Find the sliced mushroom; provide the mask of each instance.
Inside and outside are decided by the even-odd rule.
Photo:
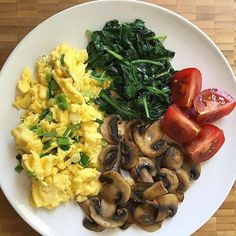
[[[188,175],[186,171],[182,169],[179,170],[175,172],[175,173],[179,181],[179,185],[177,189],[177,191],[182,192],[186,192],[190,186],[190,180]]]
[[[128,213],[128,217],[126,221],[120,228],[123,230],[127,229],[128,227],[134,223],[134,219],[133,217],[134,211],[137,206],[137,203],[133,202],[135,201],[130,200],[123,206],[127,209]]]
[[[118,144],[121,138],[120,133],[121,133],[118,128],[118,124],[122,123],[122,121],[120,117],[116,115],[109,115],[111,116],[107,116],[104,120],[103,123],[100,127],[101,135],[102,133],[103,137],[108,143],[113,144]]]
[[[99,159],[101,163],[102,169],[102,171],[108,171],[112,169],[116,163],[117,159],[118,151],[118,146],[113,145],[109,145],[102,149],[102,150],[99,156]]]
[[[86,217],[83,219],[83,223],[82,221],[83,226],[89,230],[97,232],[101,232],[105,230],[105,227],[103,227],[97,223],[91,218],[90,217]]]
[[[148,158],[144,157],[140,157],[139,160],[138,165],[130,171],[131,176],[137,181],[140,182],[147,182],[154,183],[153,178],[156,174],[157,171],[155,167],[153,162]]]
[[[120,174],[130,186],[134,185],[135,183],[134,179],[130,176],[130,173],[126,170],[120,169],[119,167],[119,172]]]
[[[148,200],[151,200],[157,197],[164,195],[168,193],[167,189],[165,188],[162,182],[163,181],[158,181],[148,188],[143,192],[143,197]]]
[[[175,191],[177,192],[172,193],[175,194],[179,202],[183,202],[184,198],[184,194],[185,193],[181,192]]]
[[[108,228],[114,228],[119,227],[124,224],[127,219],[128,215],[128,211],[124,208],[117,209],[114,215],[107,217],[103,215],[103,211],[101,203],[102,202],[97,199],[92,199],[91,202],[90,209],[89,207],[90,212],[90,216],[95,222],[103,227]]]
[[[85,215],[89,216],[90,212],[89,211],[90,201],[88,198],[86,201],[82,202],[79,203],[79,205],[81,208]]]
[[[133,119],[129,121],[125,124],[125,136],[124,134],[125,139],[131,142],[134,142],[133,135],[134,130],[135,130],[138,125],[142,125],[143,124],[142,120],[134,119]]]
[[[144,202],[143,195],[143,194],[145,190],[153,185],[152,183],[144,182],[139,182],[135,183],[132,187],[131,195],[131,199],[135,202],[139,202],[140,203]]]
[[[106,200],[110,202],[114,202],[119,205],[123,205],[124,204],[129,200],[131,192],[131,187],[119,173],[112,171],[108,171],[103,173],[102,173],[99,179],[102,184],[103,182],[103,185],[100,192],[101,196]]]
[[[201,166],[200,164],[195,162],[188,157],[185,157],[184,162],[182,168],[183,169],[188,173],[190,180],[197,180],[199,177],[201,173]]]
[[[168,191],[170,193],[176,190],[179,184],[178,178],[177,178],[176,174],[172,171],[166,168],[163,168],[159,170],[157,175],[157,179],[159,181],[160,179],[163,183],[163,184]]]
[[[168,147],[168,143],[164,140],[160,140],[163,134],[160,127],[160,123],[161,122],[157,121],[147,127],[143,125],[136,128],[133,134],[133,137],[136,144],[138,146],[142,153],[149,157],[157,157],[164,153]]]
[[[138,159],[138,147],[134,144],[131,142],[127,140],[124,140],[120,142],[119,149],[120,160],[121,168],[128,170],[131,169],[137,165],[139,160]]]
[[[159,205],[160,208],[167,208],[169,213],[168,216],[172,217],[176,214],[178,207],[178,205],[179,203],[177,198],[176,195],[172,194],[168,194],[161,196],[153,201],[155,202],[155,203]]]
[[[161,222],[167,218],[168,218],[170,213],[168,208],[166,207],[159,207],[158,210],[156,218],[156,222]]]
[[[140,204],[135,208],[134,213],[134,222],[138,225],[151,225],[155,223],[156,215],[156,211],[157,211],[152,205],[148,204]]]
[[[163,155],[163,157],[161,161],[161,166],[168,169],[175,171],[180,169],[183,163],[183,154],[181,150],[177,145],[173,144],[166,150],[166,151]]]
[[[148,232],[152,232],[156,231],[161,228],[162,222],[158,222],[153,224],[147,225],[138,225],[139,227]]]

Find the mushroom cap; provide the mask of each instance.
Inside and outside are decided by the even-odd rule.
[[[143,195],[144,199],[148,200],[152,200],[157,197],[164,195],[168,193],[167,189],[165,188],[162,181],[157,181],[159,182],[156,182],[151,186],[144,190]]]
[[[180,169],[183,163],[183,154],[181,150],[177,145],[173,144],[172,145],[171,144],[163,155],[161,162],[161,166],[168,169],[175,171]]]
[[[158,172],[157,176],[157,180],[161,180],[163,183],[163,184],[168,191],[170,193],[176,190],[179,184],[179,181],[175,173],[175,172],[172,171],[166,168],[161,168]]]
[[[102,213],[103,213],[102,206],[100,201],[96,199],[92,199],[91,202],[90,209],[89,207],[90,212],[90,216],[95,222],[103,227],[108,228],[114,228],[119,227],[123,225],[127,219],[128,215],[128,211],[124,208],[117,209],[114,215],[113,215],[109,217],[105,217]]]
[[[133,143],[127,140],[123,140],[122,142],[121,140],[119,147],[119,151],[121,166],[122,168],[127,170],[131,169],[137,165],[139,160],[138,159],[138,147]]]
[[[139,157],[139,161],[137,165],[132,169],[131,169],[130,173],[131,175],[136,181],[141,182],[149,182],[153,183],[153,177],[156,175],[157,171],[153,162],[149,158],[143,157]]]
[[[134,142],[133,135],[134,130],[138,127],[136,126],[142,125],[143,123],[143,121],[138,119],[134,119],[127,121],[125,125],[125,133],[124,135],[125,139],[131,142]]]
[[[101,152],[100,151],[99,159],[101,163],[102,169],[102,171],[108,171],[112,169],[116,163],[117,159],[118,151],[118,146],[112,145],[108,145],[104,148],[103,148]]]
[[[162,196],[161,196],[154,200],[154,202],[158,204],[160,208],[165,208],[169,209],[169,214],[167,215],[172,217],[176,214],[178,207],[179,202],[175,194],[167,194]]]
[[[112,171],[108,171],[101,174],[99,179],[102,184],[103,182],[103,185],[100,192],[101,196],[106,200],[112,202],[114,202],[119,205],[123,205],[124,204],[129,200],[131,192],[131,187],[119,173]]]
[[[167,218],[169,217],[170,211],[169,213],[169,208],[165,207],[159,207],[158,210],[157,214],[156,219],[157,222],[161,222]]]
[[[179,202],[183,202],[184,198],[184,194],[185,193],[181,192],[175,191],[177,192],[172,193],[175,194]]]
[[[195,162],[191,159],[189,157],[185,156],[184,161],[182,168],[183,169],[188,173],[190,180],[197,180],[199,177],[201,173],[201,166],[200,164]]]
[[[142,153],[149,157],[156,157],[161,155],[167,148],[167,142],[163,140],[164,141],[159,142],[163,134],[163,133],[160,126],[160,123],[161,122],[157,121],[152,124],[148,126],[141,125],[136,128],[133,134],[133,137],[136,145],[138,146]]]
[[[103,123],[100,127],[100,130],[103,137],[108,143],[113,144],[118,144],[121,138],[119,134],[120,133],[118,129],[118,123],[120,123],[122,122],[121,118],[117,115],[112,115],[105,117]]]
[[[138,225],[139,227],[148,232],[154,232],[161,228],[162,222],[156,222],[156,223],[148,225]]]
[[[140,204],[135,208],[133,218],[134,216],[134,222],[138,225],[150,225],[155,223],[156,213],[157,210],[151,205],[149,204]]]
[[[83,220],[82,225],[83,223],[83,226],[89,230],[97,232],[101,232],[105,230],[105,227],[103,227],[95,222],[92,218],[88,217],[85,217]]]
[[[179,185],[177,189],[177,191],[182,192],[186,192],[190,186],[190,180],[188,175],[186,171],[182,169],[179,170],[175,172],[175,173],[179,181]]]

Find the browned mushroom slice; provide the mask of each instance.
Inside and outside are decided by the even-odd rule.
[[[131,168],[130,175],[138,182],[147,182],[154,183],[153,178],[156,174],[157,171],[155,167],[153,161],[148,158],[144,157],[140,157],[139,160],[138,164],[132,169]]]
[[[157,180],[161,180],[163,183],[163,184],[168,191],[170,193],[176,190],[179,184],[178,178],[177,178],[176,174],[172,171],[166,168],[163,168],[159,170],[157,176]]]
[[[195,162],[188,157],[185,157],[184,162],[182,168],[183,169],[188,173],[190,180],[197,180],[199,177],[201,173],[201,166],[200,164]]]
[[[131,142],[134,142],[133,135],[134,130],[135,130],[138,125],[142,125],[143,123],[143,121],[138,119],[133,119],[129,121],[125,124],[125,136],[124,134],[125,139]]]
[[[156,223],[148,225],[138,225],[139,227],[148,232],[154,232],[161,228],[162,222],[156,222]]]
[[[143,195],[143,194],[145,190],[153,185],[152,183],[144,182],[139,182],[135,183],[132,187],[131,195],[131,199],[135,202],[140,202],[138,203],[144,202]]]
[[[99,156],[99,159],[101,163],[102,169],[102,171],[107,171],[111,170],[114,166],[117,160],[118,150],[118,146],[113,145],[109,145],[102,149],[102,150]]]
[[[80,208],[81,208],[85,215],[89,216],[90,213],[89,212],[90,201],[88,198],[86,201],[82,202],[79,203]]]
[[[82,221],[83,226],[89,230],[96,232],[101,232],[105,230],[105,227],[103,227],[95,222],[92,218],[88,217],[86,217],[83,219],[83,223]]]
[[[184,194],[185,193],[181,192],[175,191],[177,192],[172,193],[175,194],[179,202],[183,202],[184,198]]]
[[[113,144],[118,144],[121,138],[120,133],[121,133],[118,128],[118,123],[119,125],[122,121],[120,117],[116,115],[110,115],[104,119],[103,123],[100,127],[101,135],[102,133],[103,137],[108,143]]]
[[[133,218],[134,216],[134,222],[138,225],[151,225],[155,223],[156,213],[157,211],[152,205],[148,204],[140,204],[135,208]]]
[[[112,215],[110,215],[104,216],[104,212],[105,210],[101,208],[103,207],[101,203],[102,202],[97,199],[92,199],[91,202],[90,209],[89,207],[90,213],[90,217],[99,225],[106,228],[114,228],[119,227],[124,224],[127,219],[128,215],[128,211],[124,208],[116,209],[115,213]]]
[[[136,144],[138,146],[142,153],[149,157],[157,157],[159,156],[166,151],[168,147],[168,143],[164,140],[161,140],[163,133],[161,130],[159,121],[157,121],[147,127],[143,125],[142,126],[138,126],[135,130],[133,134],[133,137]]]
[[[121,164],[121,168],[128,170],[131,169],[137,165],[139,160],[138,159],[138,148],[136,145],[131,142],[127,140],[124,140],[120,142],[119,149],[120,160]]]
[[[190,180],[188,175],[185,170],[181,169],[175,172],[175,173],[179,181],[179,185],[177,189],[177,191],[182,192],[186,192],[190,186]]]
[[[148,188],[143,192],[143,197],[148,200],[151,200],[157,197],[164,195],[168,193],[167,189],[165,188],[162,182],[163,181],[158,181]]]
[[[176,214],[178,207],[179,202],[176,196],[177,195],[171,194],[168,194],[161,196],[155,199],[154,202],[159,205],[160,208],[167,208],[169,213],[168,216],[172,217]]]
[[[169,208],[165,207],[159,207],[158,210],[156,218],[156,222],[161,222],[167,218],[169,217],[170,211],[169,213]]]
[[[173,144],[169,146],[169,147],[163,155],[163,157],[161,161],[161,167],[162,167],[175,171],[181,168],[181,167],[183,163],[183,154],[181,150],[177,145]]]
[[[103,182],[103,185],[100,192],[101,196],[106,200],[110,202],[114,202],[118,205],[122,205],[126,203],[129,200],[131,192],[131,187],[119,173],[112,171],[108,171],[103,173],[102,173],[99,179],[102,184]]]
[[[128,212],[128,217],[126,221],[120,228],[123,230],[127,229],[131,225],[134,223],[134,219],[133,217],[134,211],[137,205],[137,203],[133,202],[135,201],[129,200],[124,206],[124,208],[126,208]]]

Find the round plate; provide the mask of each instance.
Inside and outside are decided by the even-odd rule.
[[[42,55],[50,53],[53,48],[59,44],[64,42],[79,48],[85,48],[88,43],[84,33],[88,29],[93,30],[102,28],[107,20],[116,19],[123,21],[132,21],[139,17],[146,22],[146,26],[154,31],[168,36],[165,43],[166,47],[177,52],[172,64],[176,70],[187,67],[198,67],[202,73],[204,88],[214,87],[223,89],[229,92],[232,96],[236,97],[236,84],[232,70],[221,52],[207,36],[195,26],[175,13],[160,7],[142,2],[126,1],[97,1],[76,6],[61,12],[50,18],[41,24],[25,37],[12,53],[2,69],[0,83],[0,99],[1,115],[0,130],[1,156],[0,175],[1,187],[11,204],[24,220],[42,235],[94,235],[98,234],[87,230],[82,225],[83,214],[77,204],[72,202],[65,204],[54,210],[33,209],[27,204],[30,192],[30,183],[27,176],[23,174],[18,174],[13,170],[17,163],[15,159],[16,147],[10,132],[19,122],[19,112],[11,106],[16,93],[16,83],[24,67],[28,66],[33,69],[37,58]],[[201,177],[191,185],[185,196],[184,202],[180,204],[179,209],[175,217],[164,222],[163,226],[158,232],[148,233],[134,226],[125,231],[117,230],[107,230],[101,234],[106,235],[120,235],[125,236],[134,235],[160,235],[164,236],[175,235],[189,235],[195,231],[209,219],[226,197],[235,179],[236,155],[235,143],[236,137],[235,127],[236,111],[216,124],[224,130],[226,139],[225,143],[215,157],[203,164]]]

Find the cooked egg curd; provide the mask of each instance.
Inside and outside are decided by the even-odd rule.
[[[103,114],[93,102],[93,100],[99,93],[101,89],[107,87],[110,82],[104,81],[105,82],[98,81],[92,77],[90,71],[86,72],[86,62],[88,58],[86,50],[77,50],[66,44],[62,44],[55,49],[50,55],[40,57],[37,62],[37,68],[35,78],[29,68],[25,68],[17,85],[20,93],[15,99],[14,106],[19,109],[21,108],[25,110],[21,116],[21,122],[12,132],[20,154],[22,154],[21,165],[31,178],[31,201],[34,206],[38,207],[53,208],[68,200],[75,199],[79,202],[86,200],[88,196],[97,195],[100,189],[99,178],[100,173],[96,169],[98,166],[98,156],[102,148],[103,142],[101,134],[98,132],[99,124],[103,118]]]

